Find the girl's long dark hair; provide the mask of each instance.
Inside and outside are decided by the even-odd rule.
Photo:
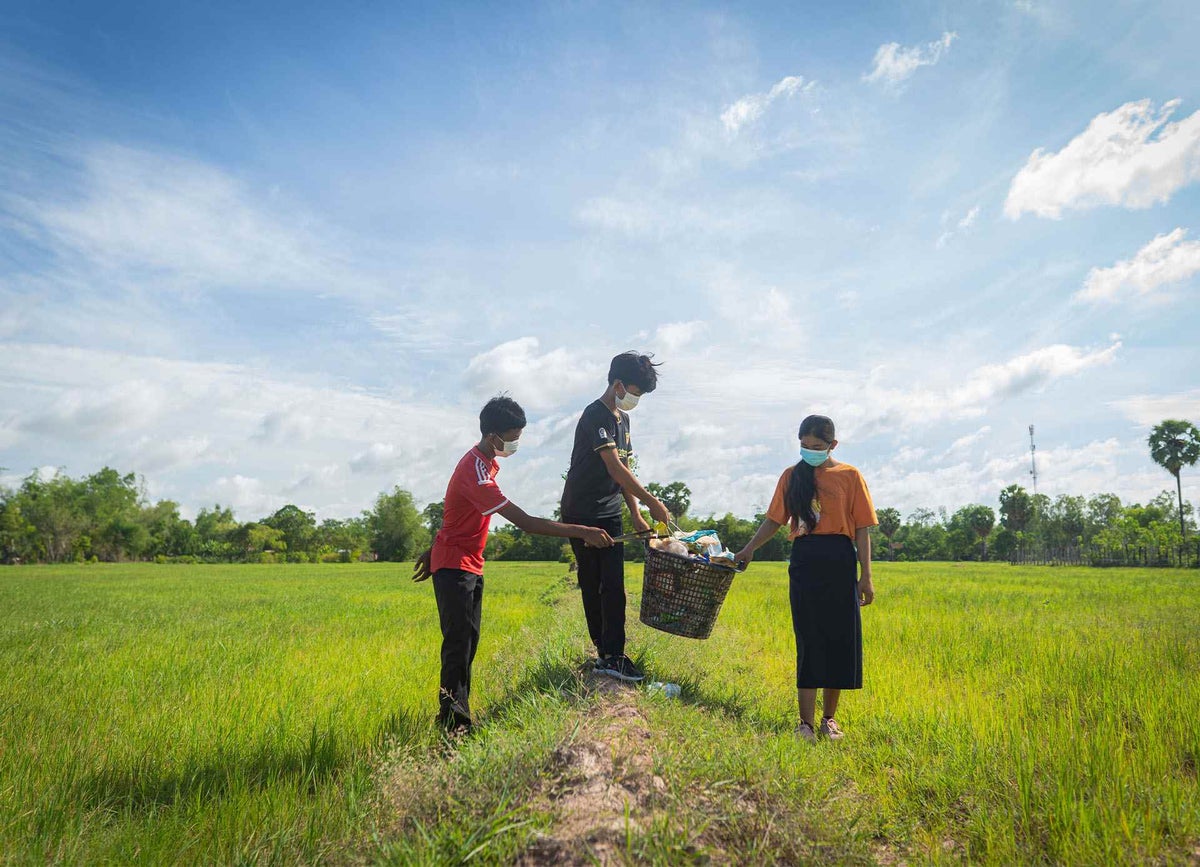
[[[803,521],[811,533],[818,520],[813,505],[817,493],[815,478],[815,468],[802,459],[795,466],[786,492],[785,503],[788,513],[796,520]],[[835,438],[835,429],[833,421],[828,416],[810,415],[803,420],[799,429],[798,437],[802,438],[807,435],[815,435],[830,444]]]

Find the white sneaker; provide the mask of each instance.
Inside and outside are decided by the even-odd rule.
[[[801,739],[814,744],[818,741],[812,725],[802,720],[796,727],[795,732]]]
[[[823,718],[818,730],[818,735],[833,740],[838,740],[843,738],[844,734],[836,722],[833,718]]]

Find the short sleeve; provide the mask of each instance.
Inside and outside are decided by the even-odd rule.
[[[585,422],[588,426],[588,432],[589,442],[594,452],[607,448],[618,448],[617,437],[617,421],[610,413],[591,412]]]
[[[485,517],[493,514],[508,504],[509,500],[505,497],[495,480],[491,478],[487,468],[482,461],[477,460],[477,470],[475,474],[467,474],[460,484],[460,490],[465,499]]]
[[[863,475],[856,470],[854,484],[852,491],[851,516],[853,520],[854,529],[860,529],[866,527],[876,526],[878,521],[872,499]]]
[[[786,507],[786,493],[791,474],[794,470],[790,468],[781,475],[765,516],[779,525],[789,525],[790,517]]]

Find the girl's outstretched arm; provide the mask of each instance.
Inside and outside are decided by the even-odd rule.
[[[753,558],[754,552],[773,536],[782,525],[769,518],[765,518],[753,537],[742,550],[735,555],[735,563],[748,565]]]

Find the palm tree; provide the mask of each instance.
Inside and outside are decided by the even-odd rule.
[[[987,560],[987,538],[994,526],[995,520],[995,514],[991,507],[980,504],[976,504],[966,507],[962,510],[968,528],[979,538],[982,548],[981,560]]]
[[[1153,428],[1148,438],[1148,442],[1152,459],[1176,478],[1181,535],[1186,537],[1186,532],[1181,485],[1181,470],[1183,466],[1194,466],[1200,458],[1200,431],[1190,422],[1179,420],[1166,420]]]
[[[878,509],[877,514],[879,530],[887,539],[889,556],[895,558],[895,545],[893,538],[901,526],[901,516],[897,509],[890,507]]]

